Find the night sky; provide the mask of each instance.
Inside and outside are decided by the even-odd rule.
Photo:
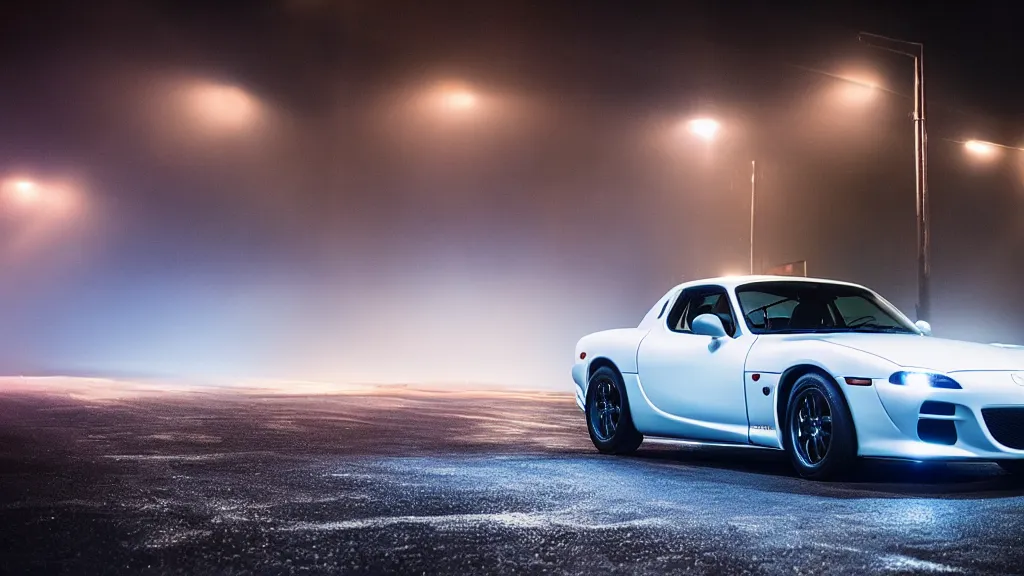
[[[759,267],[806,259],[810,275],[856,281],[876,289],[913,317],[916,289],[911,59],[858,44],[861,30],[925,43],[933,226],[933,325],[938,336],[1024,344],[1024,151],[1004,150],[983,158],[964,149],[967,138],[1024,147],[1021,5],[1015,2],[817,2],[336,2],[320,0],[261,2],[99,2],[23,2],[6,8],[0,23],[0,267],[0,368],[1,372],[378,381],[454,381],[568,388],[573,343],[593,330],[635,325],[655,299],[682,280],[743,271],[747,268],[750,160],[761,167],[756,242]],[[721,136],[709,145],[685,131],[686,120],[702,116],[721,120]]]

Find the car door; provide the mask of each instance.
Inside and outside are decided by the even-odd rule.
[[[748,426],[744,380],[745,359],[756,337],[740,330],[731,296],[722,286],[703,286],[683,291],[665,320],[655,327],[641,343],[638,350],[637,363],[641,387],[649,402],[661,416],[666,429],[652,432],[666,435],[703,440],[747,443],[748,439]],[[717,338],[695,334],[690,330],[691,321],[702,313],[714,313],[722,319],[728,336]]]

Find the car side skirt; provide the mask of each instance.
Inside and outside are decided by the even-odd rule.
[[[654,436],[644,436],[644,444],[649,443],[663,445],[694,447],[710,447],[733,448],[761,450],[773,451],[777,452],[783,450],[779,448],[750,444],[732,443],[695,440]]]

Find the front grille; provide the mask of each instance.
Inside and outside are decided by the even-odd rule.
[[[1000,444],[1009,448],[1024,450],[1024,408],[1013,407],[1015,408],[985,408],[981,410],[986,425],[993,438]]]

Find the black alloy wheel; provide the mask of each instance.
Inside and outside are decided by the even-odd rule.
[[[797,404],[797,417],[792,420],[790,427],[791,440],[797,456],[806,466],[815,467],[826,458],[832,440],[832,419],[831,410],[827,400],[821,391],[815,388],[807,388],[794,400]]]
[[[798,377],[790,392],[785,413],[784,444],[794,468],[800,476],[811,479],[822,480],[840,476],[849,470],[857,461],[857,451],[856,434],[852,417],[836,379],[814,372],[808,372]]]
[[[626,454],[634,452],[643,440],[643,436],[634,427],[629,408],[625,387],[618,372],[606,366],[596,370],[589,380],[585,413],[590,437],[600,452],[611,454]]]
[[[606,442],[613,438],[621,416],[621,398],[614,383],[611,379],[605,378],[594,383],[596,397],[590,408],[590,418],[595,436],[601,441]]]

